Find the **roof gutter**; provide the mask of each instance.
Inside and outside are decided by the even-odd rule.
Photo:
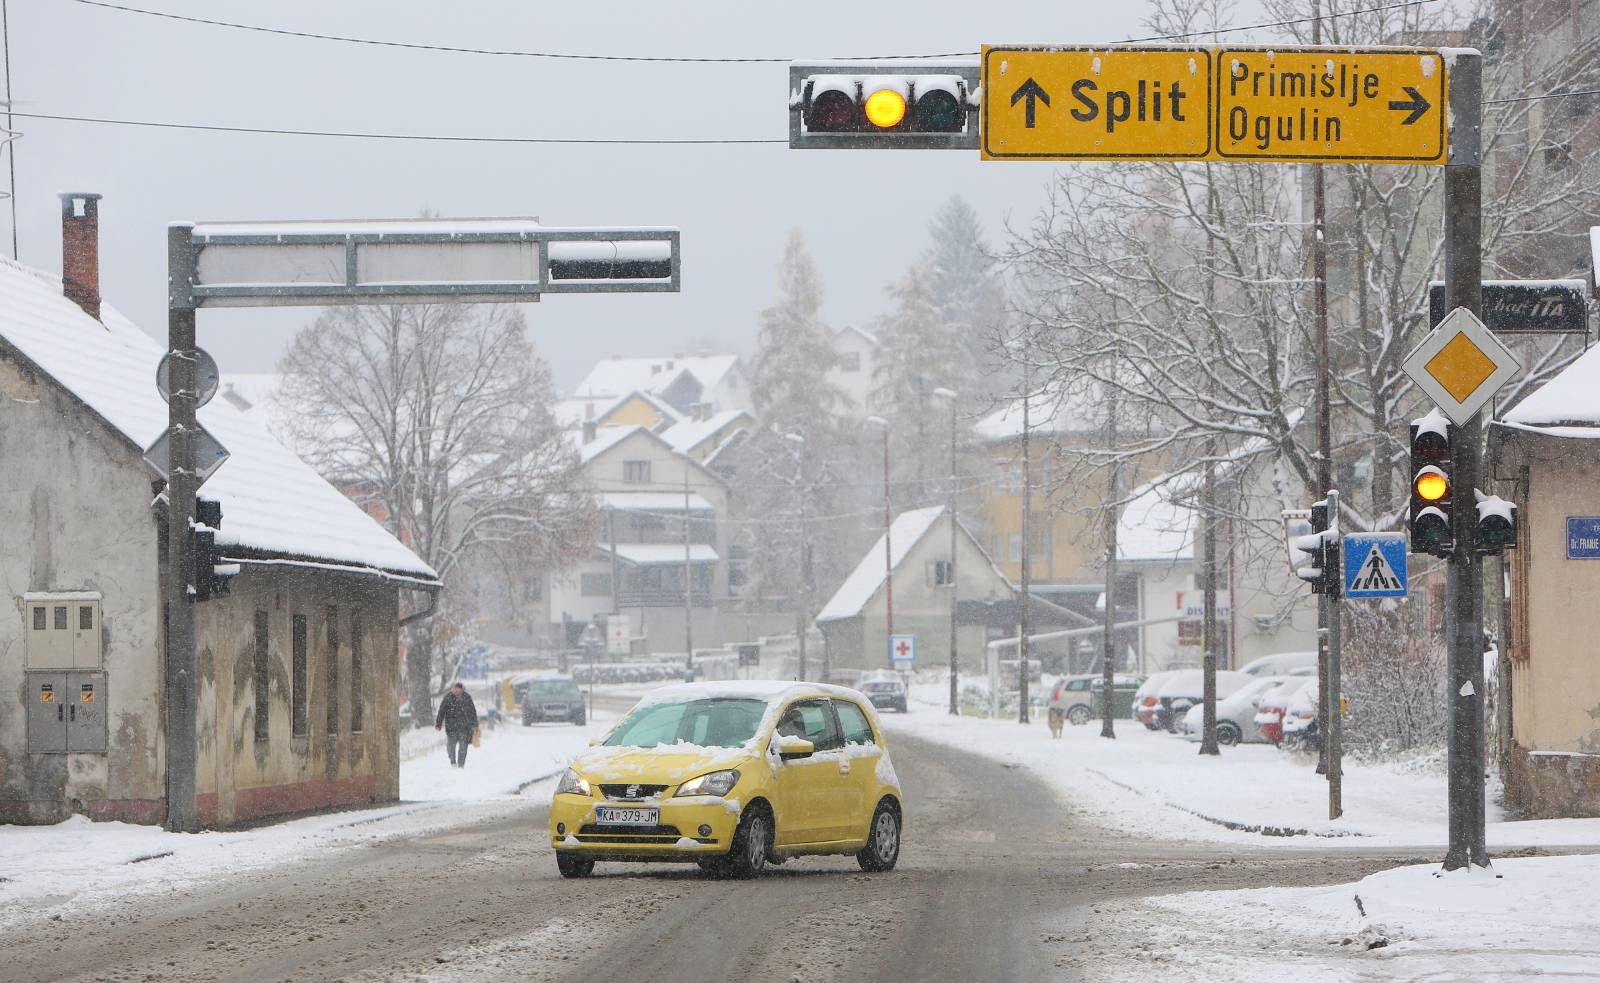
[[[436,610],[440,589],[436,587],[427,591],[428,597],[427,604],[423,609],[401,618],[398,622],[398,627],[403,628],[432,616]]]

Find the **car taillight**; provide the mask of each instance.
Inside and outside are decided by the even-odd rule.
[[[1145,697],[1142,701],[1143,705],[1148,706],[1155,706],[1157,702],[1156,698],[1152,697]]]

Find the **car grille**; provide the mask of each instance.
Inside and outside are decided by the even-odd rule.
[[[669,825],[645,826],[613,826],[586,824],[579,829],[576,838],[583,843],[612,843],[667,844],[676,843],[681,835],[677,827]],[[715,839],[696,839],[702,843],[714,843]]]
[[[632,784],[600,784],[600,789],[603,795],[609,800],[637,800],[661,795],[668,786],[662,785]]]

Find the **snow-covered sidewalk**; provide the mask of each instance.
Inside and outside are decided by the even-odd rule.
[[[1197,892],[1099,905],[1081,940],[1084,966],[1095,966],[1095,979],[1141,983],[1157,976],[1164,981],[1237,979],[1349,980],[1500,980],[1534,975],[1600,981],[1600,934],[1593,915],[1600,882],[1600,855],[1502,859],[1490,869],[1441,873],[1436,865],[1400,867],[1369,876],[1356,883],[1314,888],[1268,888],[1239,891]]]
[[[1102,827],[1154,837],[1271,846],[1443,847],[1447,837],[1445,776],[1442,759],[1402,765],[1372,765],[1346,760],[1343,818],[1327,821],[1327,786],[1310,760],[1261,743],[1224,748],[1220,757],[1200,757],[1195,744],[1165,732],[1151,732],[1133,720],[1117,720],[1115,741],[1100,738],[1098,721],[1087,726],[1067,726],[1061,740],[1052,739],[1042,717],[1026,728],[1015,722],[945,714],[941,688],[916,686],[910,715],[882,714],[890,734],[904,733],[966,749],[1035,772],[1074,813]],[[1492,850],[1521,846],[1600,846],[1600,819],[1512,822],[1491,805],[1487,840]]]
[[[550,794],[554,780],[569,760],[609,727],[615,717],[601,711],[588,726],[504,724],[483,734],[481,747],[470,750],[466,769],[451,769],[444,748],[444,736],[431,729],[407,732],[402,739],[401,802],[396,805],[320,815],[244,830],[183,835],[128,823],[92,823],[81,816],[46,827],[0,826],[0,929],[69,905],[79,908],[113,897],[168,892],[224,875],[232,877],[305,858],[315,853],[492,819]]]

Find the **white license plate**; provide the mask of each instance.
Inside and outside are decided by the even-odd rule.
[[[659,809],[651,807],[596,807],[596,818],[599,824],[614,825],[654,826],[659,824]]]

